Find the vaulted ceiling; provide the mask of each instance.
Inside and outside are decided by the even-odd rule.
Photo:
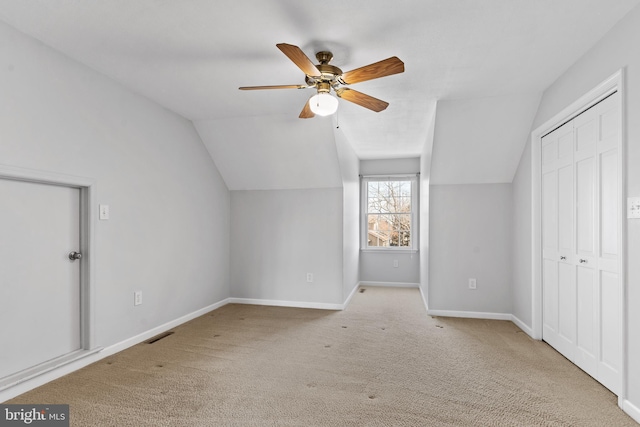
[[[337,125],[361,159],[419,157],[427,137],[427,126],[436,113],[432,182],[444,184],[458,183],[511,182],[542,92],[640,1],[636,0],[428,0],[325,0],[319,3],[288,0],[119,0],[99,1],[55,0],[3,0],[0,4],[0,19],[76,60],[116,80],[132,90],[193,121],[230,189],[312,188],[340,185],[333,130]],[[357,84],[355,89],[391,103],[388,109],[378,114],[342,100],[336,117],[301,120],[298,116],[311,90],[238,91],[238,86],[304,84],[304,74],[274,46],[282,42],[299,46],[312,60],[317,51],[330,50],[335,54],[332,63],[346,71],[396,55],[405,63],[405,73]]]

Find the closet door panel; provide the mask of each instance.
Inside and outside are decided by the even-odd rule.
[[[591,256],[595,255],[595,214],[594,210],[595,204],[595,166],[593,158],[585,158],[575,164],[576,172],[576,248],[578,256]]]
[[[597,294],[596,280],[593,269],[579,266],[576,270],[577,303],[577,351],[575,363],[582,369],[593,377],[597,377],[597,353],[598,347],[596,302]]]
[[[544,284],[543,288],[544,304],[544,318],[543,320],[545,332],[556,334],[558,333],[558,311],[559,307],[558,282],[558,263],[551,260],[543,260],[543,276]],[[545,336],[545,340],[549,341],[549,336]]]
[[[570,263],[559,262],[558,267],[558,306],[559,310],[558,329],[559,335],[571,345],[575,345],[576,317],[576,290],[574,274],[574,266]]]
[[[607,259],[613,259],[617,260],[619,249],[618,229],[619,227],[618,194],[618,168],[617,161],[618,155],[617,150],[610,150],[600,154],[600,240],[600,257]]]

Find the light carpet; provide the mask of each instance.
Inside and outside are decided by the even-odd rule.
[[[333,311],[240,305],[228,305],[174,329],[175,333],[153,344],[142,343],[13,399],[10,403],[69,403],[72,426],[528,426],[638,426],[635,422],[616,406],[618,398],[543,342],[533,341],[511,322],[429,317],[425,312],[418,289],[370,288],[355,295],[346,311]]]

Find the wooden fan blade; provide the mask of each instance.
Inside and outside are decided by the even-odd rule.
[[[336,90],[337,96],[341,98],[376,112],[379,112],[385,110],[390,105],[386,102],[365,94],[348,88],[341,88]]]
[[[254,90],[275,89],[305,89],[313,86],[301,85],[273,85],[271,86],[255,86],[243,87],[239,87],[240,90]]]
[[[315,115],[311,110],[309,105],[309,101],[307,101],[304,106],[299,116],[301,119],[313,118]]]
[[[293,62],[307,75],[316,77],[321,75],[320,71],[316,67],[300,48],[294,45],[282,43],[275,45]]]
[[[404,63],[396,57],[391,57],[384,60],[343,73],[340,79],[344,84],[352,84],[378,78],[404,72]]]

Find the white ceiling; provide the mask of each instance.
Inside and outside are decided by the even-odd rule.
[[[405,73],[358,84],[353,88],[391,103],[387,110],[377,114],[342,100],[336,122],[361,159],[415,157],[421,153],[429,123],[439,103],[436,136],[433,159],[433,180],[440,183],[475,182],[510,182],[527,135],[541,92],[599,39],[640,0],[398,0],[324,0],[318,3],[289,0],[120,0],[98,1],[60,0],[0,0],[0,19],[194,122],[230,189],[269,188],[298,188],[302,185],[333,186],[338,159],[326,149],[327,138],[331,139],[334,120],[318,118],[303,120],[297,118],[310,90],[238,91],[238,86],[304,83],[302,72],[274,46],[282,42],[298,45],[312,60],[316,51],[330,49],[334,54],[333,64],[346,71],[395,55],[405,62]],[[473,152],[480,146],[496,161],[482,166]],[[247,174],[247,165],[260,165],[263,171]],[[328,169],[328,180],[317,179],[318,170]],[[286,185],[281,172],[296,170]],[[508,132],[500,131],[505,123],[512,123]]]

